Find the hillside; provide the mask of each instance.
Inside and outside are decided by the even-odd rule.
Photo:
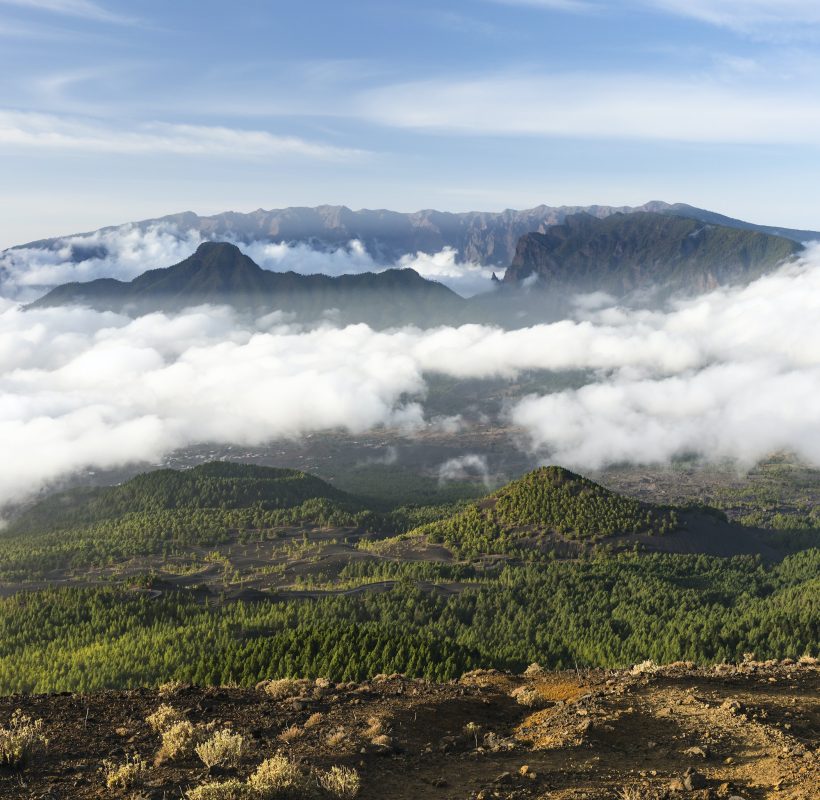
[[[415,800],[420,797],[447,800],[616,800],[699,800],[739,798],[759,800],[815,800],[820,771],[817,755],[820,679],[816,660],[765,662],[750,657],[741,664],[699,669],[689,662],[660,667],[647,662],[625,671],[583,670],[549,673],[533,665],[522,675],[487,671],[470,672],[449,684],[434,684],[397,674],[377,676],[360,683],[317,680],[261,681],[256,688],[198,687],[177,683],[154,690],[0,698],[0,729],[18,709],[35,728],[29,763],[20,770],[0,770],[0,794],[7,799],[120,797],[177,800],[346,800]],[[226,728],[237,753],[208,768],[194,747]],[[37,746],[47,737],[48,749]]]
[[[450,680],[475,667],[519,670],[536,659],[546,667],[621,667],[649,657],[659,662],[739,660],[746,651],[773,659],[816,654],[819,552],[809,532],[795,540],[736,525],[702,510],[661,508],[616,494],[556,466],[532,472],[472,505],[416,506],[375,513],[316,478],[295,471],[219,463],[180,472],[161,469],[115,487],[67,492],[36,505],[0,534],[0,692],[84,690],[154,685],[174,678],[205,685],[233,682],[250,687],[262,678],[295,675],[345,681],[398,671],[433,680]]]
[[[463,552],[508,552],[533,545],[539,547],[551,538],[598,542],[608,537],[640,534],[661,535],[673,532],[678,526],[677,514],[673,510],[656,507],[616,494],[595,483],[560,467],[544,467],[529,473],[452,517],[420,527],[410,534],[429,536],[434,541],[443,541]]]
[[[282,509],[297,506],[307,500],[329,499],[348,507],[356,506],[354,499],[316,477],[297,470],[267,467],[227,462],[209,462],[188,470],[161,469],[140,474],[120,485],[86,490],[80,489],[51,495],[27,510],[2,532],[7,537],[49,528],[61,528],[121,517],[126,514],[167,510],[222,509],[257,508],[261,510]]]
[[[447,321],[460,312],[463,302],[459,296],[441,284],[426,280],[410,269],[330,277],[322,275],[301,275],[293,272],[277,273],[262,269],[232,244],[215,242],[201,244],[194,254],[176,265],[146,272],[129,282],[101,279],[85,283],[70,283],[57,287],[27,308],[39,308],[72,304],[136,315],[153,311],[173,311],[202,304],[231,305],[238,310],[259,313],[281,310],[314,321],[332,309],[340,321],[366,321],[378,326],[428,320],[435,322]]]
[[[504,277],[504,285],[518,286],[528,279],[536,278],[538,286],[545,288],[605,291],[621,295],[637,290],[658,287],[691,291],[704,291],[723,285],[753,280],[799,253],[802,246],[791,240],[754,231],[736,229],[663,214],[642,213],[614,214],[603,219],[584,214],[569,216],[564,222],[541,233],[529,233],[519,240],[514,258]]]

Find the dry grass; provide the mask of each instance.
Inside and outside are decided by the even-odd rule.
[[[234,733],[229,729],[223,729],[213,734],[207,741],[203,742],[195,747],[195,752],[206,767],[211,768],[216,766],[223,767],[235,767],[239,765],[246,749],[246,740],[241,734]]]
[[[372,739],[386,732],[386,724],[383,718],[376,716],[372,716],[367,719],[368,728],[365,730],[364,735],[367,738]]]
[[[214,781],[203,784],[187,792],[186,795],[187,800],[245,800],[249,796],[246,784],[236,779],[231,779],[224,781]]]
[[[343,728],[339,728],[327,737],[327,745],[332,748],[337,748],[346,740],[346,733]]]
[[[318,782],[322,789],[332,797],[341,800],[351,800],[358,795],[360,788],[360,779],[358,774],[355,770],[344,767],[334,766],[327,771],[318,773]]]
[[[297,725],[293,725],[279,733],[278,737],[282,742],[289,743],[295,741],[304,735],[304,730]]]
[[[168,697],[172,696],[187,686],[188,685],[180,681],[173,680],[162,684],[158,688],[158,694],[162,697]]]
[[[107,788],[112,789],[128,789],[134,786],[144,772],[148,770],[148,764],[137,754],[127,757],[126,762],[120,763],[104,760],[101,768]]]
[[[43,720],[34,720],[17,709],[12,716],[9,725],[5,727],[0,727],[0,765],[18,769],[24,768],[32,763],[36,755],[44,751],[48,744],[48,740],[43,733]]]
[[[315,712],[306,720],[303,727],[306,729],[310,729],[319,726],[322,722],[324,718],[324,714],[321,712]]]

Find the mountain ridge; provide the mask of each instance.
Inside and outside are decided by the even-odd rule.
[[[334,277],[320,274],[304,275],[293,272],[273,272],[260,267],[234,244],[221,242],[204,242],[191,256],[172,266],[150,270],[127,282],[106,278],[83,283],[68,283],[57,287],[25,308],[36,309],[68,304],[86,305],[97,310],[136,314],[157,311],[176,311],[186,307],[207,304],[228,304],[240,311],[265,312],[280,310],[306,317],[317,318],[330,309],[336,309],[343,320],[367,321],[376,324],[393,324],[417,319],[419,306],[437,318],[446,318],[464,303],[463,299],[442,284],[425,279],[412,269],[394,269],[376,273],[360,273]]]
[[[504,268],[512,262],[519,237],[530,232],[543,232],[550,226],[563,223],[567,216],[582,212],[602,219],[616,213],[650,212],[690,218],[736,228],[783,236],[798,242],[820,240],[820,232],[754,224],[685,204],[651,201],[640,206],[539,206],[521,210],[450,212],[427,209],[411,212],[397,212],[386,209],[351,209],[346,206],[289,207],[244,213],[231,211],[203,216],[189,211],[101,228],[96,231],[37,240],[8,249],[35,248],[52,250],[65,245],[69,239],[130,228],[144,230],[156,225],[172,225],[181,234],[196,232],[211,240],[229,240],[244,244],[256,241],[293,244],[302,243],[325,249],[345,247],[354,239],[361,241],[369,255],[379,264],[393,263],[402,256],[417,252],[438,252],[447,247],[455,249],[458,260]],[[107,252],[104,243],[87,247],[75,242],[71,246],[71,258],[78,262],[90,257],[100,257]]]
[[[803,246],[789,239],[762,232],[728,227],[687,218],[648,212],[635,212],[628,214],[614,214],[602,219],[586,214],[569,215],[562,224],[551,227],[544,233],[532,232],[520,238],[513,261],[503,277],[505,285],[518,285],[533,278],[544,288],[571,286],[575,289],[605,291],[620,295],[657,286],[672,290],[705,291],[727,284],[749,282],[800,253]]]

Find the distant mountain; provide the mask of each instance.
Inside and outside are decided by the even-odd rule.
[[[292,272],[280,273],[264,270],[232,244],[210,242],[201,244],[193,255],[174,266],[147,271],[130,282],[106,279],[60,285],[27,307],[38,308],[74,304],[135,315],[155,311],[171,312],[201,304],[229,304],[241,311],[260,313],[282,310],[313,321],[329,310],[341,321],[367,322],[381,326],[430,320],[436,323],[449,320],[463,309],[464,300],[441,284],[424,279],[411,269],[393,269],[378,273],[366,273],[333,277],[321,275],[302,275]]]
[[[14,521],[3,533],[7,539],[19,534],[37,533],[57,529],[90,525],[136,513],[152,513],[167,510],[238,509],[251,507],[266,510],[296,507],[308,500],[327,500],[347,509],[359,509],[358,501],[315,476],[293,469],[276,468],[239,463],[214,461],[186,470],[162,469],[143,473],[117,486],[74,489],[53,494],[35,504]]]
[[[408,533],[407,538],[424,537],[431,542],[442,542],[460,554],[474,557],[489,553],[519,554],[526,551],[554,552],[560,555],[577,555],[587,544],[605,544],[617,550],[638,547],[647,551],[681,553],[704,553],[716,555],[758,554],[769,560],[776,557],[776,546],[768,532],[730,524],[722,512],[703,506],[676,507],[651,504],[612,491],[560,466],[547,466],[531,471],[451,516],[418,527]]]
[[[798,254],[804,248],[793,240],[756,231],[739,229],[666,214],[638,212],[627,214],[614,214],[602,219],[586,214],[573,215],[542,233],[529,233],[519,240],[514,258],[504,277],[504,284],[516,286],[532,280],[544,288],[569,288],[573,290],[602,290],[622,295],[635,290],[659,286],[669,289],[706,290],[722,285],[752,280]]]
[[[774,234],[800,242],[820,239],[820,232],[759,226],[686,205],[653,201],[641,206],[540,206],[525,210],[453,213],[431,210],[403,213],[386,210],[352,210],[343,206],[296,207],[247,213],[227,212],[206,217],[187,212],[142,221],[119,227],[145,230],[158,224],[172,228],[181,236],[196,233],[209,240],[233,241],[242,244],[260,241],[275,243],[304,243],[323,249],[344,247],[353,239],[359,240],[378,264],[389,265],[405,254],[419,252],[436,253],[447,247],[456,249],[458,260],[505,268],[513,260],[520,237],[531,232],[545,233],[551,226],[563,223],[567,217],[582,212],[601,219],[620,213],[648,212],[685,217],[728,227]],[[76,262],[106,256],[106,247],[98,241],[88,243],[68,242],[69,236],[31,242],[20,247],[50,250],[70,248],[70,258]],[[110,227],[94,233],[116,231],[118,227]]]

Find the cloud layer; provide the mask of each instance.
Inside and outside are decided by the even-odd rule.
[[[652,462],[690,453],[751,463],[774,450],[788,449],[820,465],[820,336],[820,252],[814,250],[805,260],[742,289],[723,290],[654,311],[619,308],[601,298],[577,306],[575,318],[509,332],[485,325],[375,331],[364,325],[307,329],[286,323],[275,313],[248,325],[226,308],[197,308],[175,316],[155,314],[136,319],[71,307],[24,312],[10,302],[0,314],[0,435],[5,455],[0,461],[0,504],[20,498],[78,469],[157,460],[174,449],[199,442],[253,444],[335,428],[358,433],[379,426],[397,427],[409,435],[439,421],[424,419],[425,374],[441,373],[460,378],[513,377],[527,370],[592,370],[591,382],[578,390],[521,399],[507,410],[507,420],[522,429],[529,447],[545,460],[585,469],[617,461]]]

